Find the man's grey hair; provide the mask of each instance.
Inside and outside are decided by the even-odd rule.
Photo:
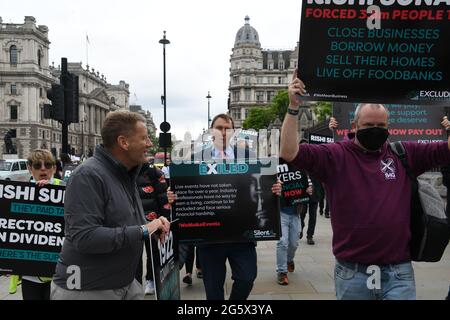
[[[363,107],[365,106],[369,106],[372,108],[377,109],[384,108],[386,111],[389,118],[389,113],[387,109],[386,109],[384,105],[380,104],[365,103],[362,103],[358,104],[355,110],[354,122],[357,123],[358,119],[359,119],[360,113]]]

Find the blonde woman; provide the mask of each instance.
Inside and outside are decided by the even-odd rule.
[[[56,162],[52,154],[48,150],[36,149],[30,155],[27,160],[27,167],[32,176],[31,182],[35,183],[39,186],[43,186],[47,184],[57,185],[61,185],[65,182],[59,179],[53,178],[56,171]],[[43,277],[22,275],[22,292],[23,300],[50,300],[50,290],[51,278],[47,278]],[[11,276],[10,291],[12,293],[16,292],[19,276],[14,275]]]

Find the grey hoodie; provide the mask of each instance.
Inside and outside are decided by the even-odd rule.
[[[130,284],[134,278],[143,249],[143,239],[140,225],[145,224],[144,214],[136,185],[136,178],[140,168],[136,167],[129,171],[102,146],[97,146],[93,157],[88,159],[73,172],[67,184],[64,209],[65,227],[65,239],[53,279],[54,283],[63,288],[67,289],[67,279],[72,273],[67,274],[66,269],[72,265],[79,266],[81,273],[81,290],[103,290],[120,288]]]

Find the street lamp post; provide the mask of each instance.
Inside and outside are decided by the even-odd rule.
[[[208,90],[208,95],[206,97],[208,100],[208,128],[210,128],[210,120],[211,122],[210,113],[210,99],[212,98],[209,91]]]
[[[166,37],[166,31],[163,31],[163,38],[158,42],[163,45],[163,88],[164,92],[162,98],[164,106],[164,123],[166,123],[166,101],[167,103],[166,94],[166,59],[165,48],[166,44],[170,44],[170,42]],[[167,156],[167,147],[164,147],[164,165],[166,164]]]

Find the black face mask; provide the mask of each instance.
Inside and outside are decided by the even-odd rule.
[[[356,136],[358,141],[363,147],[370,151],[375,151],[380,149],[386,141],[389,135],[389,131],[385,128],[379,127],[371,127],[369,128],[357,130]]]

